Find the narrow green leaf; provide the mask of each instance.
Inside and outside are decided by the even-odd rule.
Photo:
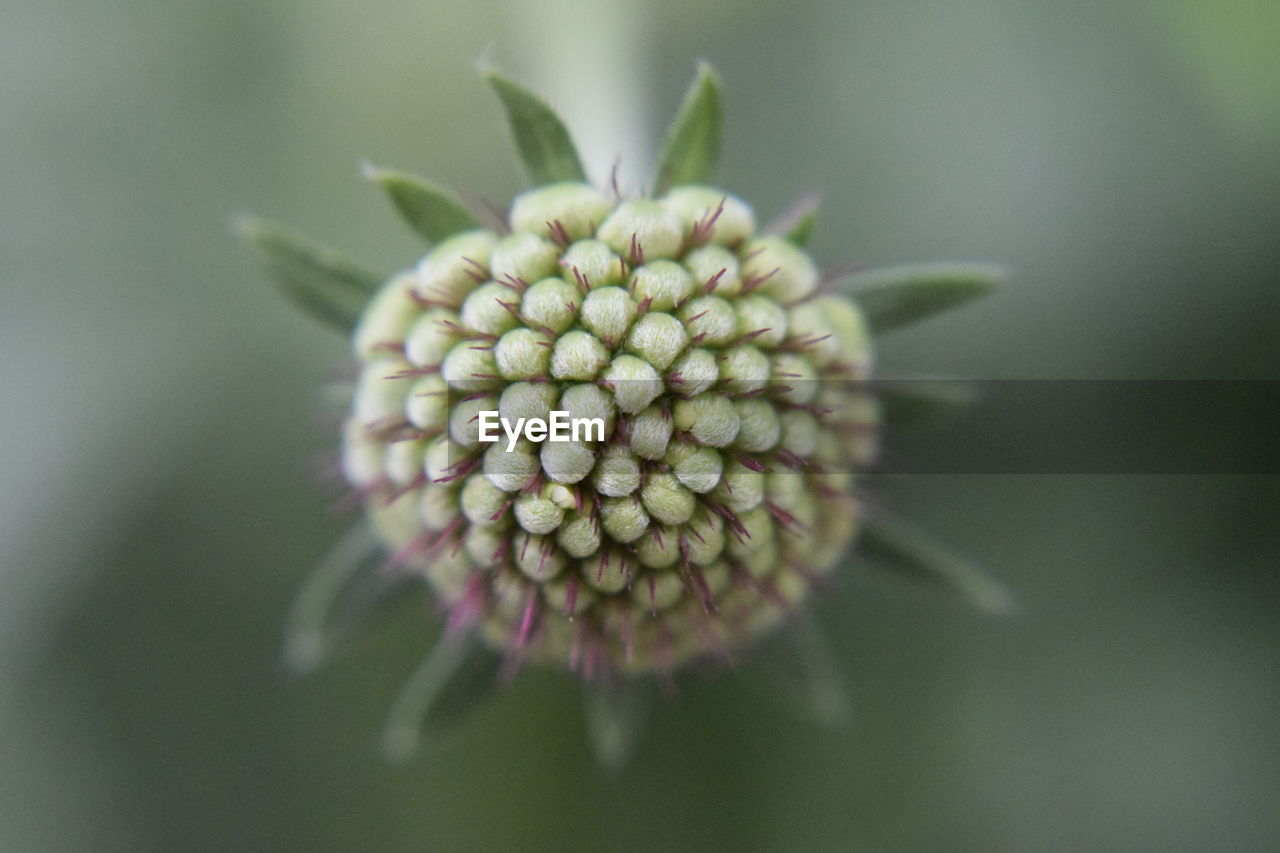
[[[876,396],[882,405],[882,416],[885,422],[892,425],[900,425],[948,415],[971,407],[976,400],[977,390],[972,384],[957,380],[937,379],[912,379],[914,380],[891,381],[876,384]]]
[[[817,208],[806,213],[785,236],[794,244],[801,247],[807,246],[810,240],[817,221]]]
[[[797,246],[803,247],[807,245],[816,226],[818,210],[821,202],[821,195],[813,191],[797,199],[791,206],[763,229],[768,233],[781,235]]]
[[[364,306],[374,291],[386,280],[386,276],[353,263],[283,227],[257,217],[243,216],[235,222],[235,230],[260,253],[265,267],[288,297],[313,317],[341,331],[349,332],[354,328]]]
[[[362,170],[365,177],[378,183],[387,194],[396,209],[406,223],[429,242],[439,242],[459,232],[476,228],[478,224],[474,216],[458,198],[450,192],[419,177],[408,173],[366,165]]]
[[[355,578],[361,574],[379,552],[379,546],[372,532],[362,522],[344,534],[303,583],[293,602],[286,621],[284,658],[290,668],[301,673],[309,672],[321,665],[331,652],[337,639],[332,620],[336,604]]]
[[[498,657],[480,646],[474,636],[467,634],[442,636],[397,697],[387,718],[381,738],[382,750],[389,760],[400,762],[410,759],[421,747],[425,727],[428,735],[438,734],[450,723],[455,722],[494,692],[499,663]]]
[[[719,159],[722,131],[722,113],[720,84],[717,76],[709,64],[702,63],[668,132],[658,165],[656,190],[660,194],[673,185],[692,183],[705,183],[712,179]]]
[[[606,770],[617,771],[625,765],[633,753],[647,718],[652,700],[652,685],[643,681],[621,681],[614,683],[593,683],[584,685],[585,713],[586,729],[599,765]]]
[[[584,181],[586,177],[568,131],[559,117],[542,98],[494,70],[486,70],[484,75],[499,97],[507,115],[518,150],[531,179],[536,185],[567,181]]]
[[[1001,282],[1006,274],[1002,267],[984,264],[959,264],[940,263],[909,265],[868,270],[850,276],[842,286],[861,306],[872,332],[877,333],[907,326],[985,295]]]
[[[989,613],[1002,614],[1014,609],[1013,598],[1004,586],[975,564],[952,553],[913,528],[898,520],[880,517],[866,523],[859,537],[859,548],[862,554],[895,569],[939,581],[958,591],[979,608]]]

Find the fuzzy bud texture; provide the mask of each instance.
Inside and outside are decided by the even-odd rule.
[[[585,672],[670,670],[699,655],[731,652],[780,621],[840,559],[859,522],[853,474],[874,455],[877,407],[855,384],[870,373],[870,340],[858,310],[848,298],[820,293],[820,274],[807,252],[780,236],[758,234],[751,207],[716,188],[679,185],[658,199],[618,200],[586,184],[566,183],[532,189],[514,200],[508,234],[471,230],[441,241],[412,271],[389,280],[367,307],[355,335],[355,351],[363,366],[344,434],[345,477],[365,496],[368,513],[399,564],[425,577],[458,627],[476,624],[489,643],[508,655]],[[605,422],[605,441],[481,443],[478,424],[482,410],[510,418],[546,418],[553,409]]]

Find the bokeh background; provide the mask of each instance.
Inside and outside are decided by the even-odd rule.
[[[360,158],[417,171],[502,202],[522,186],[498,107],[472,69],[487,56],[562,104],[597,170],[620,152],[635,178],[701,57],[713,61],[726,81],[728,116],[722,183],[754,201],[766,220],[802,191],[821,188],[826,208],[812,248],[824,262],[986,258],[1010,263],[1016,276],[998,297],[883,341],[886,368],[994,379],[1276,379],[1280,358],[1280,6],[1270,0],[1002,0],[786,3],[751,0],[499,4],[320,0],[7,0],[0,5],[0,722],[0,850],[871,849],[884,850],[1273,849],[1280,844],[1279,489],[1276,476],[913,476],[881,479],[878,500],[988,566],[1017,593],[1018,613],[989,619],[939,590],[852,566],[815,608],[854,700],[851,724],[833,731],[813,725],[757,666],[687,684],[680,704],[658,709],[630,767],[605,775],[592,764],[575,685],[554,675],[529,673],[407,767],[381,763],[375,737],[393,695],[430,643],[419,601],[406,602],[315,677],[291,680],[279,662],[280,626],[292,591],[345,525],[313,482],[325,382],[344,365],[344,343],[291,312],[228,230],[229,216],[250,207],[386,268],[410,264],[421,249],[356,170]],[[1233,442],[1239,424],[1221,423],[1220,441]]]

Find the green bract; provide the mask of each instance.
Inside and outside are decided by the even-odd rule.
[[[379,278],[265,222],[247,220],[242,230],[263,252],[289,295],[319,318],[350,331],[360,373],[342,433],[342,470],[396,572],[425,581],[449,615],[450,633],[397,702],[389,734],[397,748],[408,747],[413,728],[467,657],[458,637],[479,636],[511,664],[539,663],[608,679],[674,670],[702,655],[726,659],[797,610],[815,585],[840,564],[861,525],[859,473],[875,458],[882,407],[870,390],[873,332],[914,321],[978,295],[990,286],[994,272],[986,267],[919,266],[826,277],[803,246],[814,224],[813,205],[802,207],[789,223],[762,230],[747,202],[710,182],[721,143],[719,81],[703,66],[665,142],[652,197],[622,198],[587,182],[566,128],[541,98],[490,71],[534,187],[514,198],[501,224],[470,210],[456,195],[404,172],[367,168],[409,224],[435,246],[407,270]],[[297,663],[312,664],[328,646],[328,613],[356,572],[350,541],[304,588],[294,618],[290,650]],[[599,422],[602,432],[562,442],[545,439],[546,429],[484,441],[488,418],[548,420],[555,411]],[[882,533],[876,543],[974,590],[974,574]]]

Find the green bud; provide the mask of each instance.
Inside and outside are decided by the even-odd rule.
[[[716,356],[708,349],[692,349],[679,358],[673,365],[667,377],[668,387],[676,394],[686,397],[696,396],[710,389],[718,382],[720,374]]]
[[[356,418],[346,420],[343,429],[342,458],[342,469],[347,481],[357,488],[366,488],[382,479],[385,450],[385,445],[369,434],[364,424]],[[639,476],[637,468],[636,477],[637,487]]]
[[[510,495],[505,491],[497,487],[487,476],[473,476],[466,478],[459,497],[463,514],[473,525],[493,525],[499,523],[499,516],[510,499]]]
[[[403,440],[388,444],[386,450],[384,468],[389,479],[394,485],[403,487],[412,483],[423,473],[425,441],[420,440]]]
[[[795,405],[804,405],[810,403],[815,397],[819,389],[819,375],[811,360],[799,353],[791,352],[779,352],[772,355],[771,374],[773,382],[772,390],[781,399]]]
[[[460,513],[460,508],[454,494],[450,490],[426,488],[421,490],[421,494],[418,505],[419,517],[423,525],[427,530],[438,531],[444,530],[454,523]]]
[[[732,443],[736,437],[740,426],[736,412],[731,401],[722,395],[710,393],[703,393],[694,398],[679,400],[675,403],[673,413],[677,429],[689,433],[701,444],[713,447],[725,447]]]
[[[683,228],[677,216],[664,206],[657,202],[646,200],[632,200],[621,203],[598,229],[596,236],[624,258],[649,260],[675,257],[683,244]]]
[[[685,553],[689,562],[695,566],[706,567],[720,559],[725,547],[725,536],[723,519],[716,515],[701,511],[690,520],[687,532],[683,534]]]
[[[550,500],[542,497],[528,496],[521,496],[514,502],[514,511],[517,522],[527,532],[537,534],[547,534],[557,530],[564,517],[564,509]]]
[[[598,550],[602,541],[600,529],[590,516],[570,511],[557,532],[557,541],[562,550],[572,558],[581,558],[589,556]]]
[[[558,548],[552,538],[527,532],[516,533],[513,539],[513,549],[516,567],[528,578],[536,581],[547,580],[557,577],[565,568],[568,562],[564,555]]]
[[[674,475],[668,472],[653,472],[647,479],[640,492],[641,501],[650,516],[662,523],[670,525],[684,524],[692,516],[697,504],[693,493],[681,484]]]
[[[659,371],[665,371],[684,349],[689,339],[684,326],[677,318],[665,313],[649,312],[640,317],[633,325],[627,339],[627,349],[640,356]]]
[[[488,231],[470,231],[453,236],[437,245],[416,268],[417,292],[422,299],[445,306],[457,307],[476,285],[487,278],[490,254],[498,238]]]
[[[456,390],[470,393],[499,387],[501,383],[497,366],[490,347],[463,341],[451,349],[441,366],[441,375],[449,386]]]
[[[508,307],[518,303],[518,298],[510,287],[494,282],[489,282],[478,287],[468,295],[463,304],[460,314],[462,324],[467,330],[487,335],[500,335],[520,322]]]
[[[636,268],[632,273],[629,282],[629,288],[634,299],[641,303],[648,301],[650,309],[656,311],[669,311],[680,306],[695,294],[696,286],[693,279],[683,266],[672,261],[664,260],[654,260]]]
[[[768,400],[757,397],[735,400],[734,405],[740,425],[736,446],[749,452],[758,453],[770,450],[778,444],[781,436],[781,423],[775,404]]]
[[[408,331],[419,315],[421,308],[415,298],[416,277],[411,274],[404,274],[397,277],[378,291],[367,307],[353,335],[353,344],[356,356],[362,359],[373,358],[384,345],[400,343],[406,338]]]
[[[631,558],[619,551],[603,549],[590,559],[582,562],[581,577],[591,586],[602,593],[609,594],[618,593],[625,589],[634,572],[634,564]]]
[[[748,241],[742,249],[743,264],[741,273],[745,287],[773,297],[785,305],[792,305],[808,297],[816,290],[820,277],[817,269],[807,253],[792,244],[784,238],[776,236],[764,236]]]
[[[483,459],[483,471],[494,486],[506,492],[512,493],[521,490],[539,472],[541,465],[533,444],[527,441],[519,441],[511,451],[507,451],[503,442],[493,443],[485,452]]]
[[[681,484],[698,494],[704,494],[711,491],[721,480],[723,469],[723,462],[720,453],[710,447],[703,447],[685,442],[675,442],[670,445],[665,456],[665,460]]]
[[[633,496],[626,497],[607,498],[601,501],[601,520],[604,531],[614,540],[623,544],[633,542],[645,533],[651,522],[640,500]]]
[[[655,460],[663,457],[673,430],[673,426],[670,414],[659,406],[650,406],[632,418],[629,428],[629,442],[632,452],[640,458]]]
[[[592,290],[621,283],[625,276],[624,266],[620,257],[606,244],[597,240],[588,239],[575,242],[565,252],[560,261],[562,279],[574,287],[577,293],[584,287]]]
[[[405,414],[410,423],[419,430],[432,431],[444,429],[448,422],[449,412],[448,387],[440,375],[427,375],[413,381],[405,405]]]
[[[726,300],[717,296],[704,296],[689,300],[682,305],[678,315],[686,325],[691,336],[700,346],[721,346],[731,341],[740,334],[734,307]]]
[[[571,285],[558,278],[545,278],[529,287],[523,295],[520,305],[520,313],[528,322],[536,327],[543,327],[555,333],[562,333],[572,325],[576,318],[575,306],[582,300],[577,290]]]
[[[552,238],[563,237],[576,240],[589,236],[614,207],[614,203],[603,193],[591,186],[579,183],[562,183],[548,185],[521,193],[513,201],[510,214],[512,231],[538,233]]]
[[[693,185],[685,185],[672,189],[661,201],[675,213],[682,223],[685,235],[700,244],[709,242],[725,245],[736,245],[754,233],[756,226],[754,215],[750,207],[738,198],[713,187]]]
[[[571,484],[579,482],[590,474],[596,461],[594,452],[588,445],[582,442],[567,441],[569,442],[544,442],[541,446],[541,466],[547,477],[554,482]]]
[[[563,391],[557,408],[566,412],[568,418],[601,419],[604,423],[604,434],[606,439],[612,435],[616,424],[617,409],[612,395],[597,385],[584,383],[569,386]]]
[[[516,423],[522,418],[527,420],[533,418],[548,419],[551,411],[557,403],[558,387],[554,383],[538,382],[516,382],[506,387],[499,400],[498,410],[500,417],[511,423]]]
[[[764,474],[754,470],[736,461],[732,461],[726,464],[723,479],[713,493],[718,500],[734,512],[740,514],[759,507],[764,498]]]
[[[676,572],[646,572],[632,588],[631,597],[634,603],[643,609],[655,612],[667,610],[680,601],[684,592],[684,584]]]
[[[405,342],[404,351],[410,363],[417,367],[435,366],[439,364],[452,347],[462,338],[459,332],[462,320],[457,313],[448,309],[439,308],[428,310],[419,317],[408,330]]]
[[[505,380],[518,380],[546,376],[550,366],[552,351],[550,338],[542,333],[523,327],[510,330],[501,337],[494,348],[494,357],[499,371]]]
[[[607,497],[620,497],[632,494],[639,487],[641,476],[638,461],[628,447],[620,445],[606,445],[594,468],[592,475],[592,484],[599,493]]]
[[[663,382],[654,367],[644,360],[631,355],[616,356],[602,376],[612,387],[619,410],[625,413],[633,414],[647,407],[663,390]]]
[[[719,360],[720,373],[723,388],[727,393],[740,394],[757,392],[765,388],[770,377],[771,369],[769,358],[756,347],[746,344],[741,344],[730,349],[723,353]]]
[[[566,380],[588,381],[594,379],[609,361],[609,353],[603,344],[589,333],[578,330],[574,330],[562,335],[555,343],[551,359],[551,375],[557,379]]]
[[[487,395],[485,396],[461,400],[454,405],[449,417],[449,437],[461,447],[471,447],[479,443],[479,412],[484,411],[492,411],[498,409],[498,401],[496,397]]]
[[[637,313],[637,304],[624,289],[617,287],[604,287],[594,289],[584,296],[581,313],[582,325],[604,341],[613,343],[621,340],[629,328]]]
[[[647,533],[635,542],[636,555],[639,562],[644,567],[658,569],[674,566],[680,558],[679,541],[680,529],[676,527],[653,525]]]
[[[401,378],[391,378],[411,368],[404,360],[397,357],[386,357],[367,362],[358,381],[353,406],[355,419],[364,424],[394,424],[402,419],[407,396],[413,386],[410,380]]]
[[[684,258],[684,265],[692,277],[698,292],[708,292],[719,297],[730,297],[738,295],[742,289],[739,259],[733,252],[721,246],[709,245],[689,251]]]
[[[780,418],[782,433],[781,444],[784,449],[800,459],[808,459],[816,453],[819,426],[814,416],[807,411],[791,409],[784,412]]]
[[[787,337],[787,311],[773,299],[759,294],[751,294],[738,299],[734,304],[737,320],[736,326],[738,335],[745,337],[749,336],[753,345],[764,348],[772,348],[781,344]]]
[[[494,246],[490,255],[490,277],[496,282],[522,282],[529,284],[557,273],[560,250],[555,243],[532,232],[518,231],[499,240]]]

